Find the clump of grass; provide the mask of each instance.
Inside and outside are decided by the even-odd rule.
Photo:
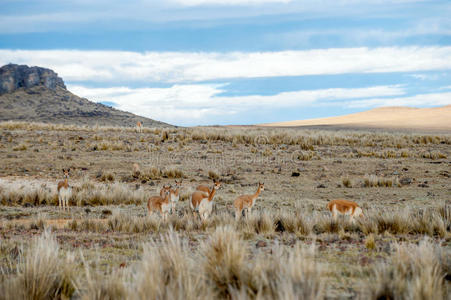
[[[211,179],[218,180],[219,178],[219,176],[215,171],[211,170],[208,172],[208,177]]]
[[[255,278],[251,287],[247,290],[255,290],[255,298],[272,299],[323,299],[323,291],[324,281],[322,277],[322,271],[315,258],[315,250],[314,246],[307,248],[301,246],[298,242],[292,249],[279,246],[273,247],[271,256],[261,253],[257,257],[253,270]]]
[[[185,177],[183,171],[180,170],[175,168],[170,168],[161,172],[163,176],[163,177],[170,178],[181,178]]]
[[[290,233],[294,233],[298,235],[308,235],[311,233],[312,227],[311,221],[298,212],[294,213],[283,211],[276,219],[276,225],[280,222],[280,226],[276,226],[276,230],[289,232]]]
[[[313,159],[315,155],[316,154],[312,151],[300,151],[297,156],[297,159],[303,161],[308,161]]]
[[[351,179],[346,177],[347,178],[342,178],[342,182],[343,186],[348,187],[346,188],[351,188],[353,187],[353,183]]]
[[[3,290],[0,294],[0,299],[42,299],[65,298],[71,298],[75,291],[75,287],[72,283],[75,277],[75,265],[73,261],[73,256],[70,254],[66,256],[66,261],[59,258],[59,247],[57,242],[49,231],[45,231],[42,235],[33,241],[29,249],[25,251],[25,254],[20,253],[19,263],[17,269],[17,273],[4,282],[0,283],[0,290]]]
[[[366,187],[389,187],[398,186],[399,188],[400,184],[399,180],[397,177],[391,178],[379,177],[375,175],[365,175],[364,181],[363,182],[363,186]]]
[[[133,299],[189,299],[187,300],[214,298],[210,288],[204,284],[203,277],[198,264],[194,261],[186,240],[181,240],[177,234],[171,232],[161,237],[161,242],[154,241],[148,244],[144,245],[142,260],[133,276],[133,283],[129,289],[129,296]]]
[[[438,247],[433,245],[429,240],[425,239],[417,245],[412,244],[406,245],[396,245],[396,250],[389,262],[377,265],[368,285],[362,293],[365,299],[445,299],[446,294],[446,289],[444,279],[444,271],[441,266],[440,261],[441,251]]]
[[[105,182],[114,182],[115,180],[115,175],[111,172],[105,171],[107,172],[102,172],[99,178],[100,181]]]
[[[375,234],[369,234],[365,239],[365,247],[369,250],[374,250],[376,246],[374,235]]]
[[[13,151],[24,151],[28,149],[28,146],[25,144],[21,144],[13,148]]]
[[[139,179],[143,181],[147,181],[151,180],[160,179],[163,174],[162,173],[160,169],[155,167],[151,167],[146,169],[145,169],[140,173],[139,178]]]
[[[246,264],[248,250],[246,245],[241,239],[238,233],[231,226],[221,227],[217,228],[210,238],[201,245],[202,261],[202,269],[209,281],[214,287],[216,292],[223,297],[229,297],[233,290],[239,290],[244,286],[242,285],[251,279]]]
[[[164,142],[168,140],[169,139],[169,135],[168,131],[165,130],[161,132],[160,139],[161,137],[161,142]]]
[[[422,158],[430,159],[434,160],[439,159],[446,159],[447,157],[447,155],[441,152],[437,151],[427,151],[420,154]]]

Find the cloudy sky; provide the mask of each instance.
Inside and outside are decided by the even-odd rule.
[[[229,0],[96,0],[0,0],[0,64],[14,63],[41,66],[53,69],[64,79],[69,90],[80,96],[144,116],[178,125],[249,124],[333,116],[361,111],[381,106],[400,106],[431,107],[451,104],[451,1],[391,0]]]

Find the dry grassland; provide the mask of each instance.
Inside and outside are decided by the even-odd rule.
[[[449,299],[451,289],[451,134],[424,134],[368,131],[249,128],[144,128],[141,134],[132,128],[71,126],[13,122],[0,123],[0,288],[0,299],[47,299],[51,298],[98,299],[349,299]],[[183,179],[180,201],[175,212],[164,223],[159,215],[147,215],[146,201],[165,184],[173,184],[175,179]],[[192,217],[188,204],[190,195],[198,184],[210,182],[220,178],[223,187],[215,194],[214,214],[204,222]],[[339,198],[355,201],[363,208],[366,217],[352,224],[344,217],[334,222],[326,210],[327,201]],[[266,185],[251,214],[236,221],[232,204],[237,195],[254,193],[260,180]],[[71,168],[69,183],[73,189],[69,211],[59,211],[56,184],[63,176],[62,168]]]

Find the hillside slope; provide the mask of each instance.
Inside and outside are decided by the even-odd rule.
[[[315,126],[334,126],[357,127],[383,128],[402,129],[417,129],[430,130],[451,131],[451,105],[441,107],[427,108],[395,107],[383,107],[357,113],[341,116],[334,117],[292,121],[284,122],[260,124],[259,126],[280,127]]]
[[[54,123],[90,125],[119,126],[134,126],[138,120],[142,122],[145,127],[163,127],[172,126],[165,123],[139,116],[97,103],[88,100],[77,96],[67,90],[62,79],[58,77],[56,73],[51,70],[37,67],[32,67],[9,64],[0,68],[0,121],[16,120],[23,121]]]

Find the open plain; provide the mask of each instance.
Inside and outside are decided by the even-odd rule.
[[[0,126],[0,284],[0,298],[165,299],[245,298],[272,299],[449,299],[451,289],[451,134],[339,130],[315,130],[298,128],[218,127],[192,128],[145,128],[138,134],[134,128],[74,126],[19,122],[2,122]],[[163,185],[173,183],[182,178],[180,201],[165,223],[158,214],[148,215],[146,203],[149,196],[158,195]],[[220,179],[221,187],[215,195],[213,215],[205,221],[193,217],[189,208],[190,195],[200,183],[212,185],[212,179]],[[352,224],[345,216],[333,221],[325,206],[332,199],[353,200],[362,207],[365,216]],[[264,182],[265,187],[250,214],[235,221],[233,202],[238,195],[255,193],[259,182]],[[69,184],[72,188],[69,211],[58,209],[57,184],[66,168],[70,168]]]

